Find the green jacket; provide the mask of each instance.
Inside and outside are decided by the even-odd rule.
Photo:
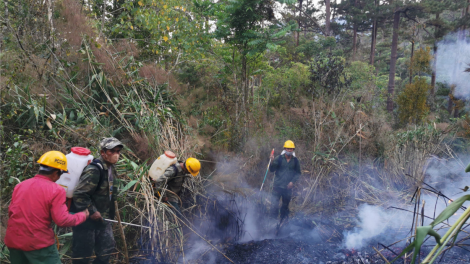
[[[165,182],[167,185],[167,189],[171,191],[172,193],[163,191],[164,193],[163,197],[167,197],[169,202],[174,202],[179,203],[179,200],[177,196],[173,194],[173,192],[179,196],[183,187],[184,179],[189,176],[184,172],[181,166],[179,161],[174,165],[172,165],[166,169],[164,173],[157,181],[156,186],[160,187],[164,187]]]
[[[108,180],[108,167],[101,156],[98,158],[103,166],[103,175],[100,174],[100,169],[95,165],[90,164],[83,170],[76,188],[75,188],[73,196],[73,203],[72,205],[73,211],[78,212],[88,208],[90,215],[94,214],[98,210],[103,218],[114,218],[114,197],[110,197],[110,184]],[[114,179],[118,176],[113,165],[111,171],[113,179],[111,186],[113,186]],[[112,195],[116,195],[114,187]],[[99,182],[101,177],[101,183]]]
[[[275,172],[275,176],[273,186],[280,188],[286,188],[290,181],[291,182],[295,183],[299,178],[301,174],[300,164],[297,158],[292,156],[292,157],[288,163],[285,157],[285,154],[275,157],[268,169],[272,172]]]

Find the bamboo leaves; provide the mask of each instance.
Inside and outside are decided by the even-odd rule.
[[[432,229],[432,226],[420,226],[422,227],[417,227],[415,240],[409,245],[394,259],[389,263],[391,263],[395,262],[397,260],[407,253],[414,249],[414,250],[411,263],[414,263],[416,259],[420,252],[421,247],[427,235],[431,235],[435,237],[436,243],[440,244],[440,237],[438,233]]]
[[[470,195],[466,195],[457,199],[448,205],[448,207],[444,210],[441,213],[430,225],[434,227],[439,224],[446,220],[456,213],[461,207],[465,201],[470,200]]]
[[[466,222],[470,216],[470,208],[466,210],[449,229],[442,238],[433,228],[452,217],[458,210],[462,208],[463,203],[470,200],[470,195],[465,195],[452,202],[447,208],[442,211],[436,219],[427,226],[417,227],[415,240],[400,253],[391,263],[392,263],[404,255],[412,250],[414,250],[411,264],[415,263],[416,258],[419,254],[420,250],[425,238],[429,235],[433,236],[436,240],[437,245],[433,249],[428,255],[422,263],[433,263],[446,247],[451,239],[456,239],[462,227]],[[450,246],[453,246],[453,242]]]

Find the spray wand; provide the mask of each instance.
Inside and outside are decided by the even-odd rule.
[[[262,190],[264,183],[266,179],[267,174],[269,170],[269,168],[270,164],[272,160],[271,157],[267,166],[267,169],[265,174],[264,179],[261,186],[260,191]],[[274,154],[274,148],[273,148],[270,156],[273,156]]]

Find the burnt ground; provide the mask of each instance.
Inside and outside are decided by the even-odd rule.
[[[307,263],[330,264],[353,264],[386,263],[372,248],[372,245],[368,248],[357,251],[341,249],[340,245],[333,243],[308,243],[290,238],[283,239],[268,239],[261,241],[253,241],[242,244],[236,244],[226,248],[226,256],[230,258],[234,263],[267,263],[271,264],[282,263]],[[458,263],[470,263],[469,253],[465,254],[459,249],[454,249],[447,253],[440,263],[445,263],[449,264]],[[393,259],[395,255],[385,250],[381,252],[389,261]],[[232,263],[224,257],[220,255],[217,259],[216,263]],[[424,249],[420,255],[422,259],[426,256],[427,250]],[[394,248],[396,252],[400,252],[401,248]],[[404,263],[403,260],[399,260],[394,263]],[[410,258],[408,258],[406,263],[410,263]]]
[[[399,253],[403,250],[404,245],[398,246],[391,246],[386,250],[380,243],[381,241],[370,241],[368,245],[359,250],[351,250],[345,249],[342,245],[342,230],[336,229],[330,225],[329,228],[320,224],[314,227],[309,228],[300,221],[293,220],[282,226],[277,236],[273,238],[256,241],[251,241],[244,243],[238,243],[227,245],[223,250],[224,254],[235,263],[261,263],[271,264],[282,263],[307,263],[330,264],[356,264],[385,263],[381,256],[380,257],[372,247],[374,247],[379,250],[384,249],[381,253],[390,261]],[[453,264],[462,263],[470,263],[470,255],[468,251],[460,248],[454,247],[446,253],[439,263]],[[212,257],[207,257],[205,263],[232,263],[219,253],[214,252],[217,256],[215,262]],[[432,244],[428,246],[423,246],[420,255],[423,260],[432,248]],[[402,259],[395,261],[395,263],[405,263]],[[408,257],[406,263],[410,263],[412,257]]]
[[[389,249],[384,249],[384,237],[379,241],[371,241],[361,249],[355,250],[349,250],[344,247],[342,242],[343,238],[341,234],[344,230],[328,221],[322,221],[315,218],[316,225],[312,226],[311,217],[308,222],[303,219],[291,220],[281,226],[277,235],[275,235],[277,228],[266,223],[266,230],[272,233],[270,238],[238,243],[231,239],[211,240],[211,243],[227,256],[231,261],[211,247],[203,240],[192,240],[185,248],[185,260],[181,259],[177,263],[205,264],[222,263],[252,264],[303,263],[328,264],[370,264],[375,263],[379,264],[386,263],[376,252],[373,247],[381,251],[382,255],[390,261],[403,250],[405,244],[391,246],[385,245]],[[470,253],[465,249],[454,247],[445,253],[443,258],[433,263],[456,264],[470,263]],[[419,256],[424,259],[434,245],[424,245]],[[146,264],[163,263],[151,261],[146,257],[147,261],[135,259],[133,263]],[[396,241],[393,239],[407,237],[407,233],[399,234],[389,241]],[[411,255],[405,261],[401,259],[394,263],[411,263]]]

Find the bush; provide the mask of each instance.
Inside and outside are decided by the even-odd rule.
[[[299,104],[299,99],[301,91],[306,90],[310,83],[309,78],[308,66],[301,63],[294,63],[289,67],[284,67],[276,69],[271,72],[267,73],[263,80],[263,87],[270,92],[271,96],[268,104],[275,107],[280,107],[281,105],[286,104],[291,107],[294,107]]]
[[[356,90],[364,87],[365,86],[369,85],[375,81],[375,68],[374,66],[364,62],[358,61],[353,61],[345,70],[345,71],[351,78],[351,83],[350,88],[354,90]]]
[[[431,87],[427,82],[425,78],[421,77],[417,77],[412,84],[407,84],[405,88],[398,96],[397,102],[399,110],[399,118],[401,123],[419,123],[425,118],[429,111],[429,107],[426,102],[429,91]]]
[[[312,62],[310,66],[310,78],[312,82],[312,88],[310,91],[316,96],[322,96],[325,92],[329,95],[336,95],[340,93],[343,88],[348,88],[350,85],[352,80],[345,70],[346,68],[345,62],[345,58],[338,56],[336,56],[330,53],[331,54],[325,55],[321,54],[315,58]]]

